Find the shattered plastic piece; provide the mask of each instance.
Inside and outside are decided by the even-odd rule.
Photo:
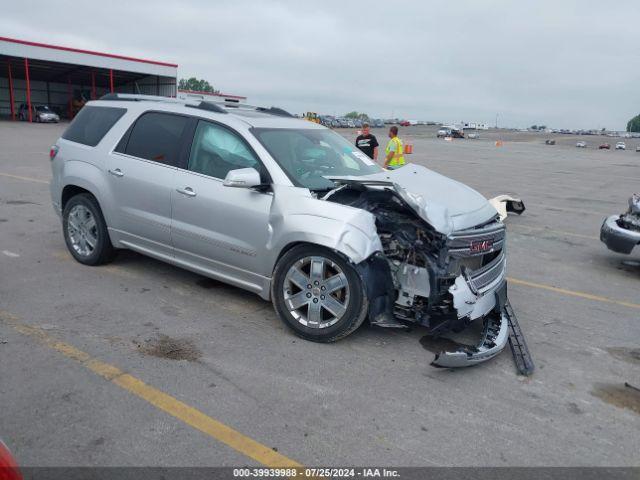
[[[509,326],[509,342],[513,357],[515,363],[518,371],[521,375],[528,376],[532,374],[535,368],[534,364],[527,345],[514,312],[508,300],[507,300],[504,307],[507,315]]]
[[[500,314],[493,314],[486,317],[485,322],[482,339],[476,347],[471,347],[465,346],[456,351],[451,352],[447,351],[437,353],[431,365],[443,368],[454,368],[472,366],[486,361],[498,355],[505,347],[509,338],[508,331],[508,320],[504,311]]]
[[[535,368],[525,340],[514,312],[508,300],[506,284],[496,292],[496,310],[485,318],[484,329],[482,339],[476,347],[464,346],[455,351],[443,351],[435,355],[432,366],[448,368],[465,367],[484,362],[496,356],[505,348],[507,341],[509,342],[514,360],[519,373],[527,376],[532,374]]]
[[[509,212],[521,215],[526,209],[523,201],[519,198],[506,194],[490,198],[489,203],[497,210],[501,221],[507,218]]]

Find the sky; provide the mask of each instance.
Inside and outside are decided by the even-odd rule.
[[[225,93],[247,96],[250,104],[281,107],[298,114],[307,111],[339,115],[355,110],[377,117],[450,122],[471,121],[513,127],[541,125],[558,128],[595,128],[624,129],[628,120],[640,112],[640,0],[542,0],[368,1],[248,0],[134,1],[84,2],[62,0],[4,2],[0,19],[0,36],[43,42],[178,63],[178,76],[204,78]]]

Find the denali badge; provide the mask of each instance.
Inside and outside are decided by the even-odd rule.
[[[476,253],[485,252],[491,250],[493,247],[493,240],[484,240],[480,241],[472,241],[470,244],[470,252],[472,253]]]

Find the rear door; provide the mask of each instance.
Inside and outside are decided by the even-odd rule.
[[[108,160],[107,175],[114,202],[114,213],[111,226],[117,238],[125,245],[144,252],[161,256],[173,256],[170,227],[171,221],[171,193],[174,184],[178,161],[186,132],[189,118],[185,116],[161,112],[145,112],[136,121],[124,136]]]
[[[172,223],[172,235],[176,258],[223,280],[258,292],[263,284],[262,276],[269,274],[260,267],[264,263],[261,254],[268,239],[268,228],[269,212],[273,197],[271,192],[243,188],[225,187],[222,182],[230,170],[251,167],[261,172],[264,183],[269,182],[268,175],[257,155],[239,133],[219,124],[200,119],[195,126],[192,145],[183,168],[176,173],[172,195],[173,218]]]

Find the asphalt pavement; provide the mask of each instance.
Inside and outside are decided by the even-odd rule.
[[[420,327],[402,333],[366,326],[337,344],[316,344],[296,338],[277,318],[270,304],[249,293],[133,253],[123,251],[109,266],[87,267],[76,263],[67,252],[49,196],[49,149],[65,126],[0,122],[0,435],[24,466],[221,466],[269,464],[281,457],[304,465],[475,466],[638,466],[640,462],[640,396],[628,385],[640,386],[640,250],[630,257],[612,253],[597,239],[604,216],[622,212],[631,193],[639,190],[640,153],[545,145],[543,135],[512,141],[505,131],[503,147],[495,147],[493,133],[477,140],[439,141],[428,127],[401,128],[401,136],[415,147],[410,160],[470,185],[488,197],[512,191],[525,200],[526,213],[507,219],[509,295],[537,367],[533,377],[518,377],[509,351],[482,365],[458,371],[431,368],[434,344]],[[356,133],[347,129],[341,133],[353,141]],[[374,131],[383,141],[386,129]]]

